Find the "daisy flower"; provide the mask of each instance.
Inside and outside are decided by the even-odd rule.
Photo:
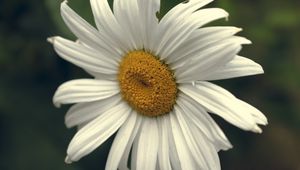
[[[78,126],[78,131],[71,141],[67,150],[66,163],[76,161],[89,154],[115,133],[117,133],[109,153],[106,165],[106,170],[127,169],[150,170],[159,169],[163,170],[178,169],[188,170],[199,169],[220,169],[218,150],[226,150],[233,147],[222,131],[209,114],[215,114],[241,129],[258,133],[263,132],[258,125],[267,125],[267,119],[261,112],[252,106],[240,100],[223,88],[208,81],[260,74],[264,72],[262,67],[251,60],[238,55],[242,45],[252,43],[245,38],[234,35],[242,29],[234,27],[202,27],[208,23],[215,20],[228,17],[228,13],[222,9],[216,8],[199,9],[213,0],[190,0],[179,4],[169,11],[162,19],[158,21],[157,14],[160,8],[160,0],[113,0],[113,11],[106,0],[90,0],[92,10],[97,28],[93,27],[72,10],[64,0],[61,5],[61,15],[69,29],[79,38],[75,41],[68,40],[61,37],[52,37],[48,39],[53,45],[56,52],[64,59],[82,68],[95,78],[72,80],[61,85],[57,90],[53,98],[53,103],[58,107],[62,104],[75,104],[68,111],[65,118],[66,127]]]

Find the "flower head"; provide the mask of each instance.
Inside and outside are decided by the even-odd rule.
[[[243,44],[250,44],[250,40],[234,35],[242,29],[234,27],[202,27],[206,24],[217,19],[229,17],[223,9],[215,8],[200,9],[213,0],[192,0],[179,4],[172,9],[159,21],[156,15],[160,7],[160,0],[114,0],[113,13],[106,0],[90,0],[91,5],[97,27],[97,30],[79,16],[68,6],[65,0],[61,5],[61,14],[65,22],[72,32],[78,37],[78,41],[72,41],[59,37],[53,37],[48,39],[54,46],[56,52],[64,59],[82,68],[94,77],[93,79],[82,79],[69,81],[61,85],[57,90],[53,99],[55,106],[77,103],[68,110],[65,120],[67,127],[79,126],[79,129],[69,145],[67,152],[66,163],[77,161],[97,148],[112,135],[117,132],[107,160],[106,169],[144,169],[148,170],[157,168],[165,170],[172,169],[220,169],[220,165],[217,151],[226,150],[232,147],[225,135],[208,113],[215,114],[241,129],[261,133],[260,125],[267,125],[267,119],[259,110],[233,96],[229,91],[207,81],[224,79],[259,74],[263,73],[262,67],[251,60],[237,55]],[[131,162],[128,167],[128,160],[131,151]]]

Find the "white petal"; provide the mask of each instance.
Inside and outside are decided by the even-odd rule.
[[[209,27],[201,28],[193,32],[189,38],[170,54],[166,56],[167,60],[166,63],[169,64],[174,62],[178,60],[179,59],[186,57],[188,54],[193,52],[194,51],[198,51],[202,50],[209,45],[215,45],[212,43],[215,43],[224,39],[226,39],[232,36],[243,29],[239,28],[233,27],[218,27],[214,26],[216,27]]]
[[[220,87],[207,82],[198,82],[194,86],[187,84],[185,84],[179,87],[180,90],[192,98],[204,107],[209,112],[219,115],[227,121],[236,126],[244,130],[249,130],[260,133],[260,128],[256,124],[256,123],[251,114],[246,111],[248,110],[238,104],[235,98],[229,96],[233,96],[229,92],[224,89]]]
[[[90,71],[97,72],[105,74],[116,74],[118,70],[118,62],[109,57],[102,53],[96,52],[96,51],[84,46],[79,44],[60,37],[52,37],[51,40],[53,43],[56,52],[64,59],[82,68]]]
[[[162,19],[159,24],[158,28],[154,34],[153,40],[151,44],[150,49],[154,50],[155,52],[159,52],[159,47],[161,49],[173,35],[169,33],[171,33],[173,29],[176,29],[176,26],[180,25],[180,21],[185,20],[186,17],[191,15],[193,12],[212,1],[213,0],[193,0],[195,1],[190,1],[186,3],[181,3],[176,6],[169,11]]]
[[[138,134],[139,134],[140,129],[142,120],[143,117],[139,115],[139,114],[134,111],[131,113],[137,115],[137,118],[135,126],[133,132],[132,132],[129,140],[126,146],[126,148],[122,156],[118,169],[123,170],[128,170],[128,160],[130,152],[133,142]],[[137,160],[136,156],[134,152],[132,152],[131,159],[131,161],[135,161]],[[130,168],[133,169],[133,167]]]
[[[254,120],[256,124],[265,125],[267,125],[267,119],[259,110],[247,103],[237,98],[229,92],[226,90],[218,86],[208,82],[195,82],[196,86],[202,85],[200,86],[206,86],[216,91],[219,91],[223,95],[229,98],[231,98],[231,100],[236,102],[237,109],[238,108],[244,109],[242,110],[244,111],[240,111],[239,115],[246,117],[250,115]],[[256,126],[253,131],[256,132],[261,133],[261,129],[257,126]]]
[[[200,85],[209,87],[217,91],[218,91],[227,97],[232,99],[232,100],[237,102],[236,105],[237,106],[242,108],[243,110],[244,111],[239,113],[240,115],[245,116],[251,115],[254,120],[256,124],[265,125],[269,124],[268,123],[267,119],[263,113],[254,107],[247,103],[237,98],[236,97],[226,90],[218,86],[208,82],[196,82],[195,84],[196,86]],[[261,131],[259,127],[258,126],[254,128],[260,132]]]
[[[197,80],[201,80],[201,76],[204,76],[213,70],[228,62],[241,50],[241,46],[238,44],[223,44],[221,45],[209,48],[206,50],[199,53],[199,56],[193,58],[188,60],[182,67],[176,69],[175,72],[175,76],[177,80],[177,82],[181,83],[185,82],[189,82]]]
[[[115,138],[110,150],[106,164],[106,170],[116,170],[118,167],[122,157],[127,147],[131,148],[130,147],[132,146],[128,146],[129,143],[135,130],[136,125],[137,121],[137,114],[133,113],[132,113],[128,119],[122,126],[119,130]]]
[[[268,123],[268,121],[265,115],[260,111],[254,107],[247,103],[239,99],[237,99],[238,103],[240,103],[244,108],[245,106],[245,110],[246,108],[249,114],[250,113],[253,117],[256,123],[262,125],[267,125]]]
[[[131,110],[126,103],[122,103],[108,110],[79,130],[73,138],[70,143],[67,152],[68,156],[71,161],[77,161],[94,150],[110,137],[112,134],[116,132],[119,128],[125,121],[130,114]]]
[[[124,30],[128,36],[131,50],[143,49],[142,38],[143,38],[141,30],[142,23],[140,21],[141,19],[139,15],[138,2],[135,0],[114,0],[113,9],[114,7],[114,13],[117,20],[120,25]]]
[[[74,126],[79,125],[85,122],[87,122],[102,114],[107,110],[115,106],[121,100],[121,96],[119,95],[114,95],[114,96],[98,101],[91,102],[85,103],[79,103],[72,106],[68,111],[65,117],[65,123],[68,128],[70,128]]]
[[[195,170],[199,168],[196,167],[195,161],[192,156],[187,144],[187,143],[179,125],[179,123],[174,114],[175,113],[170,113],[170,125],[172,125],[168,128],[171,128],[177,152],[178,152],[178,157],[181,165],[181,169]],[[171,144],[170,147],[172,147]]]
[[[231,37],[207,45],[200,49],[196,48],[194,50],[190,51],[182,58],[178,60],[170,66],[172,70],[175,70],[175,75],[179,83],[180,82],[190,82],[194,80],[201,80],[208,74],[212,72],[232,60],[235,56],[240,50],[242,44],[248,44],[252,42],[244,37],[232,36]]]
[[[78,125],[77,127],[77,131],[78,131],[88,124],[90,121],[86,121],[88,122],[84,122]]]
[[[207,75],[206,76],[206,77],[202,79],[207,80],[216,80],[232,78],[246,76],[259,74],[263,74],[264,73],[263,69],[260,65],[249,59],[244,57],[239,56],[235,56],[231,61],[213,71]]]
[[[251,44],[251,41],[243,37],[235,36],[230,36],[228,37],[223,39],[210,42],[211,41],[203,42],[202,45],[198,44],[198,45],[194,43],[192,47],[188,48],[188,51],[183,48],[183,52],[178,52],[182,54],[175,56],[178,58],[174,58],[171,60],[173,60],[171,64],[170,65],[171,69],[175,70],[180,67],[185,66],[183,65],[187,66],[191,63],[197,62],[201,62],[203,59],[203,55],[207,53],[214,53],[212,52],[218,53],[218,52],[223,50],[224,46],[232,46],[235,48],[239,48],[239,46],[246,44]],[[231,60],[235,57],[233,56],[232,55]],[[178,49],[178,51],[181,51],[181,49]],[[212,58],[209,55],[208,58]],[[204,58],[205,59],[208,57]]]
[[[98,31],[82,18],[77,14],[67,5],[67,1],[65,1],[61,3],[61,13],[62,17],[69,28],[81,41],[87,44],[87,45],[100,52],[104,52],[104,51],[110,55],[108,57],[120,58],[120,54],[121,54],[120,50],[117,45],[113,43],[110,37],[106,35],[107,34],[102,31]]]
[[[158,117],[158,121],[159,135],[160,137],[158,155],[159,169],[164,170],[171,170],[170,156],[168,135],[167,124],[168,123],[166,119],[167,119],[166,116],[160,116],[162,117]]]
[[[156,15],[159,11],[160,9],[160,0],[138,0],[138,6],[139,10],[140,22],[143,43],[144,45],[144,49],[147,51],[151,51],[150,45],[153,40],[152,41],[153,35],[153,34],[156,30],[158,26],[158,19]]]
[[[104,32],[103,37],[107,36],[108,35],[110,36],[113,42],[112,43],[121,49],[122,49],[123,53],[123,54],[129,51],[130,48],[128,38],[126,32],[124,32],[120,25],[117,21],[114,15],[111,10],[107,0],[90,0],[90,2],[93,13],[97,27],[100,31],[100,32]]]
[[[203,138],[201,134],[201,136],[194,136],[195,132],[192,131],[199,131],[196,129],[191,129],[191,127],[190,122],[187,122],[183,115],[182,111],[179,107],[175,106],[174,108],[175,112],[175,114],[179,123],[183,135],[186,140],[188,148],[190,149],[190,151],[198,166],[198,169],[220,169],[220,163],[218,157],[217,152],[212,144],[205,138]],[[202,141],[198,139],[196,140],[194,139],[201,137],[202,137]]]
[[[162,18],[161,23],[165,23],[166,24],[172,22],[174,22],[174,18],[182,18],[190,15],[197,10],[204,6],[213,1],[214,0],[188,0],[190,1],[183,2],[177,5],[173,8]]]
[[[89,70],[85,70],[86,72],[96,79],[104,80],[117,81],[118,74],[105,74],[101,73],[93,72]]]
[[[204,159],[206,153],[201,153],[198,147],[193,138],[186,121],[185,120],[180,109],[176,106],[174,107],[174,111],[179,127],[186,142],[186,144],[190,152],[192,157],[195,159],[195,163],[196,163],[199,169],[210,169],[206,163]],[[205,147],[207,146],[203,146],[201,147]]]
[[[215,145],[217,149],[218,150],[223,149],[221,150],[226,150],[230,148],[232,148],[232,146],[223,132],[220,128],[207,112],[204,110],[202,106],[195,101],[189,97],[182,93],[178,96],[177,104],[181,107],[181,108],[184,113],[183,115],[187,121],[191,122],[191,124],[193,124]]]
[[[118,74],[106,74],[95,72],[89,70],[85,70],[86,72],[96,79],[107,80],[113,81],[117,81]]]
[[[217,151],[218,151],[214,144],[209,141],[194,125],[190,125],[192,126],[189,126],[193,137],[198,145],[201,152],[204,153],[205,157],[206,163],[210,168],[207,169],[221,170],[219,157]]]
[[[69,81],[65,83],[58,87],[53,98],[53,103],[58,107],[62,104],[67,104],[83,102],[90,102],[107,98],[119,93],[119,87],[117,83],[118,82],[104,80],[84,79],[77,79],[79,80],[75,80]]]
[[[172,18],[176,21],[178,21],[178,23],[172,27],[171,26],[172,30],[161,39],[160,46],[158,46],[157,53],[163,59],[171,53],[180,46],[183,42],[187,40],[192,33],[197,29],[205,24],[217,19],[228,17],[228,13],[222,9],[214,8],[207,8],[209,9],[204,9],[197,11],[193,13],[189,16],[185,18],[180,19],[176,18]]]
[[[136,160],[133,160],[136,165],[136,169],[139,170],[155,170],[156,166],[157,157],[158,151],[158,145],[159,139],[158,132],[157,119],[153,118],[144,117],[141,129],[139,136],[136,140],[137,148],[137,155]]]
[[[167,127],[169,147],[170,153],[170,160],[172,169],[177,170],[181,170],[182,168],[181,163],[179,159],[179,152],[177,150],[176,145],[174,140],[175,140],[173,135],[171,122],[170,121],[170,117],[168,116],[171,114],[175,114],[172,112],[170,112],[169,115],[166,116],[165,117],[165,123]]]
[[[138,150],[138,145],[139,141],[138,140],[140,135],[141,129],[139,129],[138,133],[135,139],[134,140],[132,147],[131,154],[131,159],[130,163],[131,167],[131,170],[139,170],[135,167],[137,166],[138,156],[137,158]],[[143,124],[143,123],[144,122],[140,123]],[[142,129],[142,124],[141,127]],[[143,122],[143,119],[142,120]],[[126,163],[127,165],[127,162]]]

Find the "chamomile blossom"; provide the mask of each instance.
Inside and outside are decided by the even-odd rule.
[[[248,39],[234,35],[242,30],[236,27],[214,26],[205,28],[206,24],[215,20],[228,17],[228,13],[221,8],[201,8],[213,0],[191,0],[179,4],[172,9],[159,21],[157,17],[160,7],[160,0],[113,0],[113,11],[106,0],[90,0],[92,10],[97,28],[92,26],[71,9],[65,0],[61,5],[61,15],[69,29],[79,38],[74,41],[57,36],[48,39],[53,45],[56,52],[64,59],[80,67],[90,74],[95,78],[71,80],[61,85],[57,90],[53,99],[55,105],[68,104],[74,104],[68,111],[65,118],[65,122],[68,128],[78,126],[78,131],[71,141],[67,150],[66,162],[70,163],[78,160],[92,152],[115,133],[117,134],[111,147],[106,165],[106,170],[127,169],[150,170],[159,169],[163,170],[178,169],[188,170],[199,169],[220,169],[218,151],[232,148],[231,144],[222,131],[209,114],[215,114],[241,129],[258,133],[263,132],[258,125],[267,125],[267,119],[259,110],[237,98],[225,89],[208,81],[260,74],[264,72],[262,67],[251,60],[238,55],[243,45],[251,43]]]

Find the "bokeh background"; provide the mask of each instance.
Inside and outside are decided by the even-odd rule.
[[[52,97],[56,88],[63,82],[77,78],[90,77],[84,71],[64,61],[56,55],[51,45],[45,41],[48,36],[59,35],[76,40],[65,25],[60,17],[59,7],[61,0],[0,0],[0,170],[90,170],[103,169],[112,140],[109,140],[91,154],[80,161],[70,165],[63,163],[68,143],[77,130],[64,127],[64,115],[69,106],[59,109],[53,108]],[[223,20],[215,22],[211,25],[232,25],[244,28],[240,35],[245,36],[252,40],[253,45],[245,46],[240,54],[250,58],[263,65],[265,71],[264,75],[219,81],[215,82],[225,87],[238,97],[250,103],[263,111],[269,120],[269,124],[261,135],[245,132],[230,125],[218,117],[214,117],[223,129],[235,147],[227,152],[220,152],[221,163],[224,170],[300,170],[300,31],[300,0],[218,0],[208,6],[221,7],[230,12],[229,22]],[[86,19],[94,25],[88,0],[69,0],[70,6]],[[182,0],[162,0],[161,16]]]

